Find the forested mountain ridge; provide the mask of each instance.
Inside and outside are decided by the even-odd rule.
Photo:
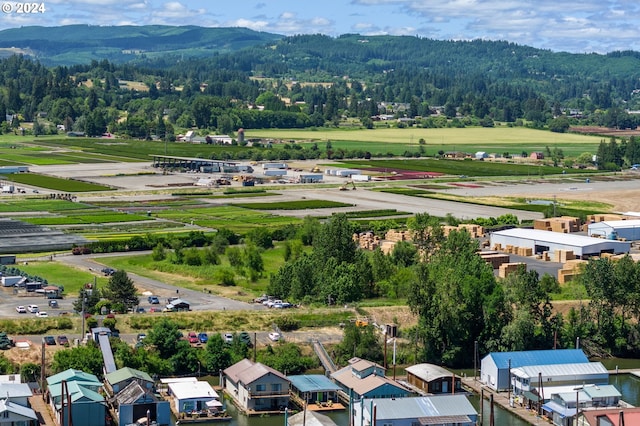
[[[50,66],[41,52],[35,61],[30,56],[13,56],[0,61],[0,108],[12,116],[11,127],[46,117],[35,129],[35,133],[55,131],[57,124],[93,136],[107,131],[137,138],[158,135],[169,140],[186,129],[231,133],[241,128],[302,128],[339,125],[346,116],[370,129],[381,114],[400,120],[394,126],[442,127],[493,126],[495,122],[543,128],[564,133],[573,125],[592,125],[634,130],[640,123],[640,81],[640,54],[636,52],[614,52],[607,55],[557,53],[502,41],[442,41],[406,36],[365,36],[349,34],[335,38],[321,35],[278,36],[240,28],[162,27],[94,27],[82,25],[46,29],[52,41],[41,45],[57,47],[56,60],[71,57],[80,62],[88,52],[99,58],[72,65]],[[27,27],[0,32],[0,43],[24,49],[39,45],[33,41],[42,36],[43,27]],[[230,45],[228,53],[205,49]],[[113,61],[108,51],[121,56]],[[66,33],[57,40],[55,35],[66,29]],[[124,55],[133,59],[122,64]]]
[[[224,52],[236,51],[256,44],[260,45],[278,40],[283,36],[241,28],[214,28],[194,26],[170,26],[158,25],[136,26],[95,26],[82,24],[54,27],[31,26],[9,29],[0,31],[0,48],[5,48],[10,55],[12,49],[27,49],[45,65],[69,65],[86,64],[94,60],[107,60],[118,63],[147,58],[159,57],[169,54],[176,58],[205,57]]]

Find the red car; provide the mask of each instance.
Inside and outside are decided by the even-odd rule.
[[[188,339],[189,343],[199,343],[199,339],[196,333],[192,331],[188,333]]]

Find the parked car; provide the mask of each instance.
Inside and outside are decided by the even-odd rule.
[[[48,318],[48,316],[47,312],[43,311],[40,311],[36,313],[36,317],[43,318]]]
[[[270,332],[268,336],[269,336],[269,339],[275,342],[279,341],[282,337],[280,333],[276,332]]]
[[[160,302],[158,297],[156,296],[149,296],[148,299],[148,303],[153,304],[159,304]]]
[[[44,343],[49,346],[54,345],[56,345],[56,342],[54,337],[52,336],[44,336],[43,339]]]
[[[226,333],[223,335],[223,339],[225,343],[232,343],[233,341],[233,334],[231,333]]]
[[[32,304],[31,304],[27,306],[27,310],[31,313],[37,313],[39,312],[39,308],[38,305]]]
[[[188,342],[194,344],[199,342],[198,335],[193,331],[188,333]]]
[[[200,343],[205,344],[208,342],[208,337],[207,333],[203,332],[202,332],[198,334],[198,338]]]
[[[159,312],[162,310],[159,308],[153,307],[152,306],[149,310],[150,313]]]
[[[21,306],[17,306],[16,309],[17,313],[27,313],[27,310],[25,306],[19,305]]]
[[[59,306],[58,301],[54,299],[50,300],[49,299],[48,306],[52,308],[58,308]]]
[[[144,307],[140,306],[138,306],[135,311],[137,313],[145,313],[146,311]]]
[[[139,342],[143,341],[146,337],[146,334],[144,333],[139,333],[137,336],[137,341]]]
[[[67,337],[64,335],[59,335],[57,338],[57,343],[60,345],[64,346],[68,346],[69,345],[69,341]]]
[[[250,348],[253,346],[253,343],[250,336],[248,332],[244,331],[239,334],[239,338],[241,342],[245,344]]]

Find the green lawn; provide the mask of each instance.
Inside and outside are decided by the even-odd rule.
[[[61,263],[45,261],[47,262],[29,262],[28,265],[16,265],[19,269],[24,271],[31,275],[37,275],[47,280],[50,285],[64,285],[64,296],[77,296],[81,288],[87,283],[93,283],[96,278],[98,286],[103,286],[107,284],[108,279],[104,277],[95,275],[90,272],[71,267]]]

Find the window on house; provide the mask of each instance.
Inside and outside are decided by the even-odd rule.
[[[258,392],[262,392],[266,391],[266,385],[264,384],[260,384],[256,385],[256,391]]]
[[[274,383],[276,384],[271,384],[271,391],[274,392],[280,392],[281,390],[281,384],[279,383]]]

